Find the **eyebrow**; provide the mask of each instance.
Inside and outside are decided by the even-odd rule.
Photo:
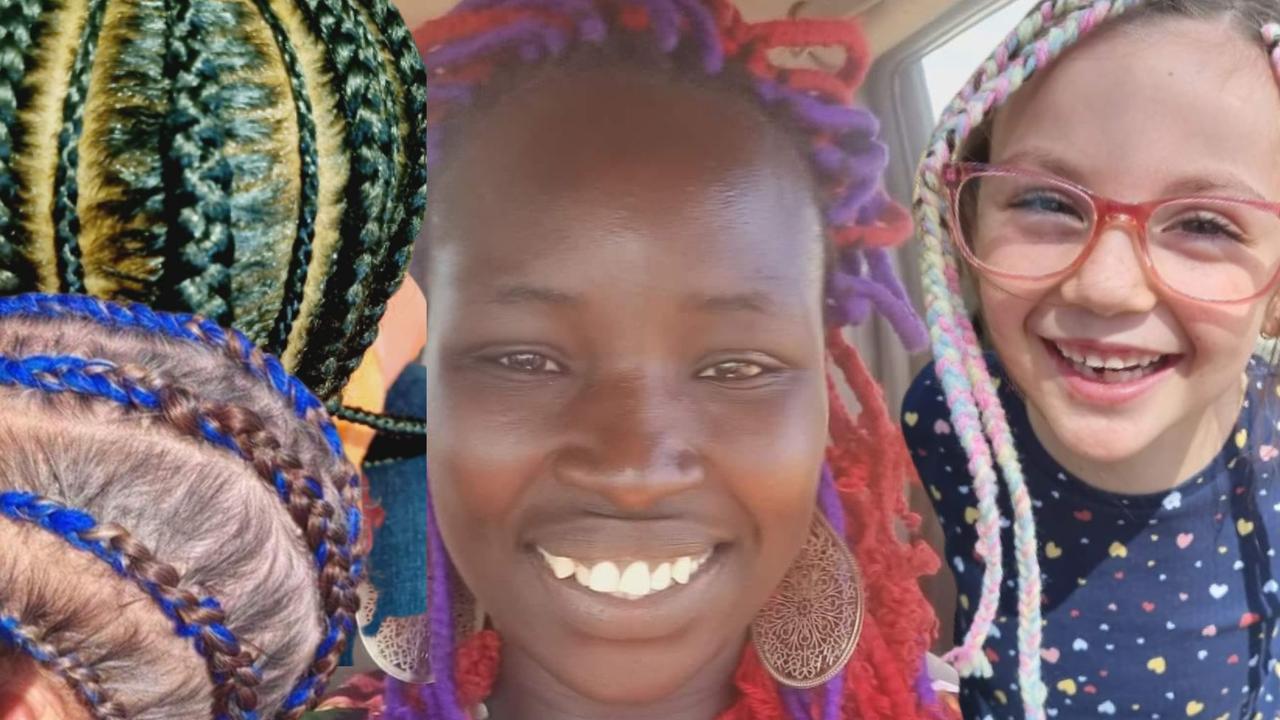
[[[488,303],[495,305],[537,304],[557,306],[571,306],[581,304],[581,299],[577,296],[561,291],[541,286],[522,284],[500,286],[490,298]]]
[[[1228,193],[1237,198],[1265,201],[1269,199],[1237,174],[1225,169],[1220,171],[1207,171],[1190,174],[1166,185],[1160,196],[1170,198],[1185,196],[1210,195],[1217,193]],[[1046,172],[1083,185],[1083,174],[1067,160],[1038,148],[1030,148],[1010,155],[999,164],[1031,168]]]
[[[694,311],[710,314],[722,314],[745,313],[760,315],[773,315],[776,304],[766,293],[750,291],[739,293],[691,295],[685,303],[687,308]]]

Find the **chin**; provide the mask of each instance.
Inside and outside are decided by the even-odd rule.
[[[553,671],[567,688],[602,705],[615,706],[642,706],[662,703],[680,694],[704,663],[687,663],[673,657],[669,647],[621,651],[614,649],[607,653],[591,652],[573,653],[568,664]]]

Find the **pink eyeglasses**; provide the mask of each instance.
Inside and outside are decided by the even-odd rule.
[[[1078,270],[1095,247],[1103,229],[1119,223],[1128,226],[1148,275],[1168,291],[1195,300],[1213,303],[1240,303],[1256,300],[1274,288],[1280,277],[1280,203],[1207,196],[1170,198],[1135,205],[1104,198],[1076,184],[1051,175],[1007,167],[962,163],[945,167],[943,177],[950,192],[953,232],[962,255],[980,271],[995,278],[1027,283],[1058,282]]]

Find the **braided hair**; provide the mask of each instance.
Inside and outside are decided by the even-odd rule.
[[[886,412],[882,394],[843,332],[878,309],[908,347],[922,346],[925,334],[894,274],[887,249],[906,236],[910,219],[880,188],[888,152],[877,140],[878,123],[870,113],[850,106],[870,62],[860,30],[853,23],[808,21],[745,22],[728,0],[465,0],[444,18],[426,23],[414,33],[427,67],[430,95],[427,137],[429,166],[437,182],[450,175],[451,149],[464,138],[475,115],[489,111],[504,97],[540,76],[613,63],[669,82],[702,85],[743,96],[791,135],[812,170],[828,238],[829,394],[832,408],[826,466],[815,502],[836,531],[847,539],[866,577],[868,610],[860,645],[846,668],[812,695],[779,688],[748,647],[735,680],[741,698],[727,716],[739,720],[790,718],[917,718],[930,713],[917,687],[934,622],[916,580],[936,568],[936,559],[922,543],[900,539],[902,526],[914,533],[920,520],[907,511],[903,483],[913,473],[901,438]],[[488,696],[497,673],[499,640],[492,630],[455,638],[451,604],[451,565],[428,501],[431,642],[429,662],[436,682],[419,688],[388,680],[387,715],[391,718],[427,717],[456,720]],[[824,46],[843,51],[843,62],[833,71],[785,64],[786,51]],[[842,388],[852,388],[860,408],[855,416],[843,402]],[[430,262],[430,225],[421,257]]]
[[[81,296],[26,295],[0,298],[0,628],[0,656],[23,654],[66,681],[96,718],[297,718],[320,697],[354,626],[357,584],[363,575],[358,482],[322,404],[273,357],[265,354],[239,333],[194,316],[157,313],[143,306],[121,306]]]
[[[1031,500],[1010,428],[965,304],[944,178],[949,163],[978,159],[993,117],[1021,87],[1100,26],[1138,22],[1149,17],[1229,18],[1248,38],[1264,40],[1280,79],[1280,7],[1270,0],[1046,0],[1035,7],[976,72],[945,110],[921,164],[913,210],[924,245],[922,270],[932,349],[954,428],[969,460],[978,507],[976,554],[984,563],[981,595],[963,642],[949,657],[963,676],[987,677],[993,672],[983,648],[996,615],[1003,575],[997,475],[1004,479],[1011,502],[1018,591],[1018,679],[1028,720],[1043,718],[1046,689],[1040,677],[1041,612],[1041,581]]]
[[[0,21],[0,293],[45,292],[85,293],[108,299],[142,302],[162,310],[197,313],[216,323],[239,328],[326,399],[340,389],[372,342],[388,299],[403,275],[425,204],[424,76],[412,39],[389,0],[178,0],[92,1],[72,4],[19,0]]]

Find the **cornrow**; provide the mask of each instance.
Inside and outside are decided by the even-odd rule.
[[[621,62],[679,70],[680,77],[703,78],[742,90],[802,141],[802,150],[817,181],[826,231],[834,250],[826,291],[831,412],[830,443],[816,501],[824,517],[849,543],[864,570],[869,608],[858,647],[845,669],[815,693],[779,688],[749,646],[734,679],[741,699],[723,718],[728,720],[809,719],[815,710],[822,720],[925,717],[931,712],[915,689],[933,629],[930,610],[915,581],[920,575],[937,569],[937,560],[922,542],[902,543],[896,523],[918,529],[919,519],[908,513],[902,484],[913,472],[903,441],[888,416],[881,393],[842,332],[878,310],[908,347],[921,348],[928,338],[893,270],[887,249],[908,234],[910,219],[879,187],[888,152],[876,139],[879,124],[871,114],[849,106],[868,66],[867,49],[855,25],[843,22],[786,21],[750,24],[725,0],[466,0],[445,18],[427,23],[415,33],[428,73],[432,103],[428,112],[427,157],[433,171],[448,175],[449,145],[464,133],[469,114],[481,112],[529,75],[520,69],[590,67],[608,49],[654,51],[657,57],[627,58]],[[419,689],[388,681],[387,717],[465,720],[465,708],[484,700],[498,673],[496,634],[486,630],[454,644],[447,552],[428,504],[428,556],[432,569],[428,607],[431,636],[428,661],[436,682]],[[831,45],[844,51],[845,62],[834,72],[780,66],[772,60],[777,49]],[[837,377],[854,389],[862,409],[856,420],[845,409],[837,388]]]
[[[425,74],[408,32],[389,0],[186,0],[179,2],[92,0],[75,7],[21,0],[0,24],[0,231],[0,292],[75,292],[197,314],[236,328],[275,355],[322,398],[335,397],[376,337],[378,321],[406,268],[425,202]],[[61,126],[51,131],[48,113],[55,112]]]
[[[215,597],[199,597],[179,587],[182,575],[172,566],[159,561],[150,550],[130,537],[129,533],[120,526],[99,524],[90,514],[26,492],[0,491],[0,515],[14,521],[31,523],[65,540],[74,547],[97,557],[108,565],[119,575],[133,582],[153,599],[164,615],[172,621],[177,635],[192,639],[197,652],[206,660],[214,687],[214,717],[221,719],[230,718],[233,709],[242,720],[256,720],[257,695],[254,689],[262,680],[254,655],[240,643],[224,623],[226,614]],[[60,368],[82,376],[69,381],[93,381],[95,367],[102,368],[102,364],[80,363],[36,358],[22,362],[6,359],[0,362],[0,382],[9,383],[24,375],[31,384],[27,386],[60,393],[65,387],[58,376]],[[76,365],[82,365],[78,370],[69,370]]]
[[[110,695],[102,686],[101,679],[96,671],[86,666],[72,653],[66,653],[42,640],[39,630],[23,625],[18,618],[0,612],[0,646],[9,645],[17,648],[66,681],[95,720],[126,720],[127,714],[122,707],[111,699]]]
[[[351,633],[358,604],[355,588],[363,577],[363,558],[354,551],[360,536],[359,481],[351,471],[340,489],[342,523],[335,522],[335,509],[326,501],[320,483],[309,475],[298,459],[288,454],[262,418],[248,408],[200,401],[191,391],[151,378],[142,372],[105,361],[66,356],[38,358],[0,358],[0,384],[20,385],[48,392],[65,392],[109,401],[125,408],[153,413],[182,434],[223,449],[245,460],[285,505],[313,555],[326,618],[322,637],[310,668],[289,693],[277,717],[295,719],[323,693],[327,677],[332,673]],[[272,357],[261,352],[237,331],[226,331],[199,317],[157,313],[141,305],[125,307],[81,296],[27,295],[0,299],[0,317],[79,318],[108,327],[136,330],[199,344],[222,353],[285,399],[296,416],[322,433],[332,459],[341,461],[343,454],[335,430],[319,402]]]
[[[1003,574],[997,476],[1004,478],[1011,504],[1018,591],[1018,682],[1028,720],[1043,719],[1047,690],[1040,677],[1041,614],[1041,581],[1031,500],[1005,413],[964,302],[957,256],[953,240],[954,217],[944,184],[950,165],[1018,89],[1101,25],[1144,12],[1192,12],[1169,0],[1046,0],[1033,9],[978,69],[946,109],[924,156],[915,187],[914,214],[924,248],[921,263],[929,329],[936,367],[957,436],[969,460],[968,467],[978,505],[976,553],[984,564],[981,592],[963,642],[947,656],[963,676],[989,677],[993,671],[983,649],[997,611]],[[1280,23],[1261,30],[1280,78]],[[1233,2],[1216,3],[1218,12],[1228,12]]]
[[[19,214],[17,188],[11,159],[22,143],[21,127],[16,123],[18,93],[27,71],[27,51],[38,39],[42,26],[37,23],[41,5],[40,0],[24,0],[15,4],[21,21],[15,32],[7,33],[0,43],[0,118],[0,293],[14,292],[23,285],[34,282],[35,270],[20,252],[29,241],[17,220]]]

